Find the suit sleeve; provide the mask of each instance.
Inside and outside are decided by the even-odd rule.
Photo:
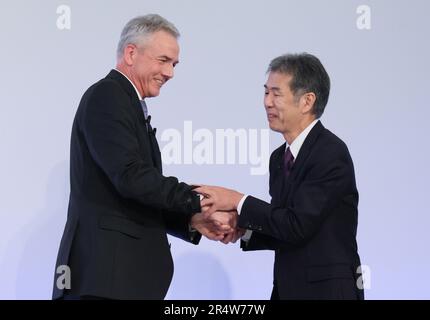
[[[276,239],[269,235],[263,234],[253,230],[251,237],[246,241],[241,240],[240,246],[243,251],[268,250],[275,250],[286,244]],[[280,161],[275,159],[284,153],[285,145],[283,145],[271,154],[269,165],[270,172],[269,191],[270,196],[273,197],[272,189],[276,164],[276,163]]]
[[[189,224],[189,220],[190,218],[186,215],[177,214],[176,212],[164,211],[164,217],[166,225],[167,233],[172,236],[176,237],[196,245],[199,244],[202,235],[196,230],[191,230]]]
[[[271,246],[288,245],[296,246],[305,242],[313,236],[333,207],[339,203],[346,192],[353,170],[348,151],[342,148],[337,152],[333,152],[323,160],[319,159],[311,164],[303,180],[298,186],[291,200],[288,201],[286,207],[278,207],[256,198],[249,196],[244,203],[238,224],[242,228],[253,230],[263,235],[262,239]]]
[[[172,211],[186,215],[188,220],[191,213],[200,212],[200,203],[198,197],[191,191],[191,187],[184,183],[179,183],[176,177],[164,177],[152,164],[151,155],[142,155],[139,151],[139,143],[137,137],[136,119],[130,109],[131,99],[114,81],[104,81],[95,86],[88,98],[87,108],[82,112],[80,120],[80,128],[86,140],[91,155],[95,161],[104,172],[118,192],[125,198],[133,199],[147,206],[162,210]]]
[[[240,246],[243,251],[269,250],[275,250],[283,246],[285,246],[286,245],[279,240],[278,240],[270,236],[254,231],[249,240],[245,241],[241,240]]]

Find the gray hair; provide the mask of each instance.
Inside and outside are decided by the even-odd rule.
[[[170,34],[177,39],[180,35],[179,31],[174,25],[174,24],[157,14],[147,14],[149,15],[139,16],[131,20],[126,24],[121,33],[120,39],[117,48],[117,59],[120,59],[122,57],[125,47],[130,44],[139,44],[144,45],[146,38],[152,34],[159,31],[164,31]]]
[[[318,58],[313,55],[306,53],[302,53],[300,54],[286,54],[273,59],[270,64],[267,72],[276,72],[291,76],[290,89],[294,95],[301,95],[305,93],[314,92],[316,99],[313,109],[313,114],[315,114],[316,118],[320,118],[323,113],[329,97],[330,87],[330,79],[325,69]]]

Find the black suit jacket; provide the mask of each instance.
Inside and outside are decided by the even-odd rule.
[[[153,131],[149,130],[138,97],[131,83],[119,72],[112,70],[106,77],[89,88],[83,96],[77,111],[72,129],[70,159],[70,176],[71,188],[67,220],[57,259],[57,266],[68,265],[71,271],[71,289],[66,292],[73,295],[86,295],[117,299],[163,299],[169,287],[173,272],[173,264],[166,232],[197,244],[202,235],[189,233],[188,223],[192,214],[200,211],[199,198],[187,184],[179,183],[175,177],[163,177],[160,151]],[[57,279],[63,273],[55,274],[53,298],[60,298],[64,292],[57,287]]]
[[[240,227],[254,231],[249,241],[240,243],[244,250],[253,250],[266,249],[275,250],[274,279],[280,299],[363,299],[363,291],[357,287],[356,282],[360,282],[357,268],[360,264],[356,241],[358,192],[356,186],[353,164],[348,150],[345,144],[318,121],[306,138],[298,154],[289,177],[284,179],[283,157],[285,150],[285,143],[272,153],[270,161],[270,194],[272,199],[270,204],[250,196],[244,202],[238,223]]]

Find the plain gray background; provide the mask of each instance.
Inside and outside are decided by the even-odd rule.
[[[0,172],[0,299],[50,299],[55,260],[67,213],[70,128],[79,100],[87,87],[106,75],[115,64],[115,51],[121,29],[128,20],[140,14],[158,13],[175,23],[182,35],[180,61],[174,77],[163,89],[160,96],[147,102],[160,138],[163,132],[173,129],[184,132],[184,121],[192,121],[193,130],[206,129],[215,134],[216,129],[239,129],[263,131],[268,129],[263,106],[263,87],[267,65],[272,58],[287,52],[309,52],[318,56],[332,78],[331,97],[321,122],[347,143],[354,161],[360,195],[358,241],[362,262],[371,270],[366,297],[370,299],[429,299],[429,214],[428,203],[429,159],[427,126],[429,111],[428,84],[430,47],[428,42],[430,2],[424,0],[406,1],[400,0],[356,1],[352,0],[262,1],[190,0],[112,1],[36,1],[0,1],[0,19],[2,75],[0,79],[0,143],[1,147]],[[227,246],[204,239],[197,247],[171,238],[175,267],[175,274],[167,299],[268,299],[271,293],[273,252],[241,252],[237,244]],[[182,164],[165,165],[165,174],[174,175],[186,182],[223,185],[268,200],[268,175],[250,175],[251,164]],[[57,7],[65,4],[71,8],[71,30],[60,30],[57,26]],[[357,29],[357,9],[362,4],[371,8],[371,30]],[[283,142],[281,135],[270,133],[270,152]]]

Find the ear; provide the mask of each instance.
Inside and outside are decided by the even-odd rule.
[[[125,62],[128,66],[132,66],[133,65],[138,53],[138,48],[133,44],[129,44],[124,48],[123,57],[123,58]]]
[[[313,109],[316,100],[316,96],[313,92],[309,92],[304,94],[303,94],[301,98],[300,99],[301,109],[303,114],[312,113]]]

